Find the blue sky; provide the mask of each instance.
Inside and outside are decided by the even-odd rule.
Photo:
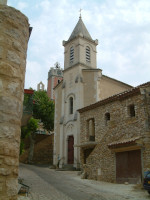
[[[64,67],[64,50],[62,44],[62,40],[68,40],[79,18],[79,9],[82,8],[82,19],[93,39],[98,39],[99,43],[97,50],[97,67],[103,70],[103,74],[135,86],[150,81],[150,0],[70,0],[8,0],[8,5],[18,9],[28,17],[29,22],[33,29],[28,46],[27,61],[25,83],[25,88],[31,87],[35,89],[37,88],[37,84],[41,81],[45,84],[45,89],[47,89],[47,78],[50,67],[53,67],[56,62],[59,62],[62,68]]]

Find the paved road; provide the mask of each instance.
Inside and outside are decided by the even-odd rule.
[[[89,180],[82,180],[78,175],[77,177],[77,172],[56,171],[48,168],[49,167],[39,167],[31,165],[27,165],[21,164],[20,167],[20,177],[24,179],[24,183],[30,186],[30,193],[29,197],[33,200],[128,200],[143,200],[150,199],[146,191],[138,190],[133,189],[133,186],[129,185],[124,185],[101,182]]]

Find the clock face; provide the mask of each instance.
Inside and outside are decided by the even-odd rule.
[[[59,69],[57,72],[58,75],[61,75],[61,71]]]

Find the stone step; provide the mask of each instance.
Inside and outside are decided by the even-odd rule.
[[[73,167],[73,164],[65,164],[65,166],[64,164],[62,168],[55,169],[58,171],[75,171],[76,169],[77,168]]]

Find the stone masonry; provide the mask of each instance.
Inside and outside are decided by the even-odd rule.
[[[0,200],[13,200],[17,199],[18,173],[19,158],[20,136],[20,131],[22,111],[22,106],[24,90],[24,83],[26,63],[26,57],[27,47],[29,36],[29,25],[27,17],[23,15],[20,11],[6,5],[5,4],[6,1],[1,1],[0,4]]]
[[[111,182],[116,182],[116,152],[120,152],[131,151],[135,150],[140,149],[141,153],[141,160],[142,172],[141,176],[143,176],[144,172],[150,169],[150,82],[138,87],[103,100],[89,106],[83,108],[79,110],[80,114],[80,124],[81,128],[80,133],[81,133],[80,142],[79,146],[81,150],[81,158],[82,168],[86,174],[87,178],[92,179]],[[90,138],[90,127],[88,124],[90,119],[94,120],[95,137],[91,142]],[[135,111],[131,117],[129,109],[130,105],[134,105]],[[110,113],[109,117],[105,114]]]

